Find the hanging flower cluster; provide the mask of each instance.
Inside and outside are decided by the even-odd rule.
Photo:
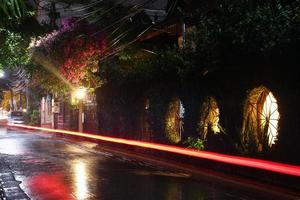
[[[67,20],[63,20],[61,28],[59,30],[55,30],[51,32],[37,38],[32,38],[29,48],[32,52],[33,53],[37,52],[41,53],[46,56],[50,56],[54,54],[54,52],[53,50],[58,43],[63,39],[63,35],[68,33],[69,32],[74,31],[75,27],[75,23],[74,19],[65,19]]]
[[[98,62],[99,58],[106,47],[105,40],[100,36],[95,37],[91,35],[85,36],[80,36],[72,38],[66,42],[62,48],[64,57],[63,62],[60,68],[60,71],[63,76],[74,84],[77,85],[83,82],[83,81],[87,82],[86,80],[92,78],[88,76],[88,75],[97,71],[98,67]]]
[[[42,54],[45,57],[50,60],[50,62],[54,63],[61,75],[71,83],[75,85],[80,85],[84,84],[93,87],[97,84],[93,74],[98,70],[98,60],[105,48],[106,44],[104,36],[100,34],[97,34],[96,28],[84,22],[79,22],[73,19],[63,21],[61,28],[46,35],[32,42],[31,46],[32,54],[32,58],[37,57]]]

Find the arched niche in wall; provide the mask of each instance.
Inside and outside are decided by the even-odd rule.
[[[198,129],[200,136],[203,140],[206,140],[209,132],[210,133],[217,134],[221,132],[221,127],[219,123],[219,117],[220,113],[219,108],[217,102],[215,98],[210,96],[211,97],[206,97],[200,109],[200,119],[198,125]]]
[[[181,141],[182,134],[183,130],[183,123],[185,110],[183,105],[180,99],[178,98],[173,98],[170,102],[168,106],[167,112],[165,118],[165,127],[166,137],[170,143],[177,143]]]
[[[241,135],[242,143],[247,151],[256,152],[260,152],[269,149],[277,142],[279,127],[280,114],[279,114],[277,101],[272,92],[268,88],[261,86],[250,91],[245,102],[243,116],[243,123]]]

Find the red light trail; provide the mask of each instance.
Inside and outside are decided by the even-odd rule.
[[[38,127],[23,125],[13,124],[8,124],[8,126],[15,127],[37,130],[45,131],[49,132],[60,133],[77,136],[105,141],[134,146],[163,151],[184,155],[193,157],[215,161],[224,163],[253,168],[265,170],[289,175],[296,176],[300,177],[300,166],[286,164],[269,161],[244,157],[228,155],[217,153],[205,151],[198,151],[190,149],[184,148],[168,145],[133,140],[117,138],[110,137],[92,134],[63,130]]]

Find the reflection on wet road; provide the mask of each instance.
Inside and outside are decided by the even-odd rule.
[[[6,176],[13,174],[16,181],[20,181],[20,189],[23,190],[26,196],[31,199],[67,199],[89,199],[112,200],[136,199],[147,200],[175,200],[230,199],[275,199],[270,196],[227,186],[210,182],[193,179],[192,175],[162,168],[153,166],[149,164],[130,160],[126,158],[115,156],[109,153],[97,152],[91,148],[96,144],[88,143],[83,145],[78,143],[70,143],[63,140],[32,134],[18,130],[7,130],[4,128],[0,128],[0,158],[8,168],[0,170],[0,175],[4,180]],[[12,188],[16,187],[11,180]],[[13,195],[13,191],[9,194]]]

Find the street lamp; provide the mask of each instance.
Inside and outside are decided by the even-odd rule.
[[[79,87],[79,88],[75,90],[75,96],[78,100],[79,109],[78,122],[78,131],[81,132],[83,131],[84,113],[83,110],[83,101],[86,96],[87,91],[86,88],[82,87]]]
[[[0,69],[0,78],[3,78],[5,75],[4,71]]]

